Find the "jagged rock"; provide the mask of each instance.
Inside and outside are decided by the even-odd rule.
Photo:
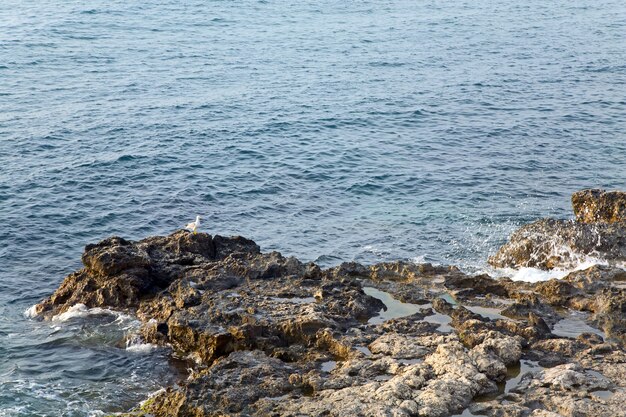
[[[218,236],[213,237],[204,233],[195,234],[179,231],[167,237],[151,237],[134,243],[118,237],[108,238],[96,244],[87,245],[82,258],[84,268],[68,276],[55,293],[36,307],[36,312],[48,318],[65,311],[79,302],[89,307],[100,307],[105,306],[128,309],[138,307],[140,300],[154,295],[166,287],[173,281],[185,275],[192,275],[199,264],[213,261],[216,257],[253,255],[259,253],[259,248],[254,242],[240,237],[226,238]]]
[[[578,270],[572,272],[561,280],[569,283],[579,289],[589,292],[617,284],[626,284],[626,269],[612,267],[601,265],[594,265],[586,269]]]
[[[454,313],[454,309],[451,303],[442,298],[436,298],[432,303],[433,309],[441,314],[450,315]]]
[[[225,237],[179,231],[168,236],[152,237],[135,242],[116,237],[85,247],[82,269],[68,276],[56,292],[37,306],[40,316],[48,320],[80,303],[81,308],[106,307],[133,313],[144,323],[140,332],[144,341],[171,347],[177,356],[189,360],[190,373],[186,379],[154,396],[132,415],[195,417],[231,415],[260,416],[448,416],[469,406],[481,414],[502,417],[556,412],[574,417],[578,409],[599,416],[620,414],[626,395],[622,393],[626,379],[624,272],[618,268],[597,266],[570,274],[566,279],[534,284],[465,274],[456,268],[399,261],[366,266],[351,262],[326,270],[274,252],[263,253],[253,241],[240,237]],[[585,333],[575,338],[555,338],[549,328],[570,313],[570,309],[586,311],[578,314],[588,324],[603,327],[608,337]],[[505,394],[497,391],[513,368],[520,366],[520,358],[556,368],[524,374],[518,385]],[[395,307],[365,293],[364,287],[374,287],[399,301]],[[379,314],[398,308],[408,311],[404,316],[381,322]],[[611,389],[615,396],[606,401],[592,394],[597,389]],[[479,306],[492,315],[477,314]],[[622,245],[615,235],[607,240]],[[621,226],[603,224],[615,231]],[[447,330],[436,330],[445,322]],[[471,401],[481,395],[481,403]]]
[[[565,281],[554,279],[552,279],[545,282],[541,282],[535,286],[535,290],[545,298],[550,304],[557,305],[565,305],[569,299],[578,293],[577,289],[567,282]]]
[[[509,366],[515,364],[520,360],[522,353],[522,348],[519,338],[507,336],[501,333],[493,331],[489,331],[484,337],[483,342],[474,349],[486,352],[493,352],[505,365]]]
[[[485,274],[473,276],[469,276],[462,274],[458,274],[454,275],[448,275],[445,279],[445,288],[457,290],[457,295],[467,296],[484,295],[489,294],[493,296],[509,297],[509,289],[506,287],[513,282],[506,278],[496,280]]]
[[[270,412],[268,402],[261,402],[258,415],[272,415],[293,416],[297,415],[332,416],[358,415],[367,416],[421,416],[444,417],[465,407],[474,395],[495,389],[495,385],[475,365],[471,355],[459,342],[452,341],[442,344],[421,363],[394,369],[388,366],[378,367],[380,373],[385,370],[395,374],[386,380],[366,382],[357,385],[338,387],[328,383],[325,389],[310,397],[289,398],[273,404]],[[346,370],[350,375],[356,372],[353,365],[344,365],[337,373],[333,372],[333,377],[346,378]]]
[[[622,288],[604,288],[595,295],[592,309],[595,319],[609,336],[626,343],[626,289]]]
[[[489,258],[489,263],[496,267],[509,267],[513,268],[532,267],[543,269],[564,268],[573,268],[589,257],[599,258],[611,263],[626,262],[626,223],[616,223],[610,224],[600,223],[588,224],[565,220],[543,219],[520,228],[511,235],[508,242],[499,249],[497,253]]]
[[[437,337],[429,336],[411,336],[392,333],[386,333],[377,339],[369,345],[370,351],[375,354],[380,353],[398,359],[413,359],[420,358],[427,354],[432,352],[433,348],[439,344],[446,343],[457,338],[449,335],[442,335]]]
[[[576,364],[564,364],[541,372],[534,383],[544,386],[548,386],[554,389],[567,390],[577,390],[583,387],[588,390],[608,389],[612,383],[601,375],[594,375],[586,373],[583,368]]]
[[[82,257],[82,261],[85,266],[86,270],[95,275],[106,276],[114,276],[125,270],[144,270],[148,268],[150,264],[150,259],[147,253],[133,245],[127,240],[117,237],[111,237],[97,244],[90,244],[85,247],[85,251]]]
[[[523,226],[511,235],[508,242],[499,249],[497,253],[489,258],[489,263],[496,267],[534,267],[542,269],[563,268],[572,268],[588,258],[598,258],[613,263],[623,263],[626,259],[626,193],[618,191],[607,192],[595,189],[580,191],[571,195],[576,221],[545,219]]]
[[[205,416],[231,414],[248,414],[251,405],[261,398],[272,397],[279,397],[293,391],[302,389],[297,379],[292,376],[297,369],[278,359],[272,358],[259,351],[247,351],[245,352],[236,352],[216,362],[211,368],[198,374],[188,383],[180,387],[170,389],[154,397],[148,406],[143,411],[162,416]]]
[[[572,204],[576,220],[583,223],[593,223],[602,222],[607,223],[626,222],[626,193],[619,191],[606,191],[598,189],[590,189],[576,192],[572,195]]]
[[[572,357],[579,351],[583,348],[582,344],[576,340],[561,338],[542,340],[536,342],[531,345],[533,349],[545,352],[552,352],[558,354],[559,356]]]

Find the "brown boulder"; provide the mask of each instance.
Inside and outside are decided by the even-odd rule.
[[[598,189],[589,189],[576,192],[572,196],[572,202],[574,213],[578,222],[585,223],[607,223],[626,222],[626,192],[616,191],[606,191]]]
[[[140,300],[147,297],[151,297],[168,286],[172,281],[185,277],[193,278],[200,265],[210,265],[217,260],[232,257],[246,258],[261,254],[259,247],[252,241],[239,236],[233,237],[212,236],[204,233],[193,234],[183,231],[178,231],[168,236],[154,236],[136,242],[117,237],[110,237],[98,243],[87,245],[82,256],[84,268],[68,276],[54,294],[36,306],[36,313],[48,318],[65,311],[76,304],[83,304],[88,307],[113,307],[123,309],[132,309],[138,307]],[[261,264],[258,268],[251,265],[248,269],[257,274],[272,276],[278,273],[290,272],[294,273],[304,267],[296,260],[275,255],[269,260],[256,260]],[[180,298],[185,306],[193,305],[199,301],[197,291]],[[229,287],[232,278],[222,273],[220,282],[214,284]]]
[[[146,269],[150,264],[150,258],[148,254],[138,248],[130,242],[122,238],[116,237],[110,237],[96,244],[87,245],[82,256],[82,261],[88,271],[94,275],[105,276],[112,276],[129,269]]]

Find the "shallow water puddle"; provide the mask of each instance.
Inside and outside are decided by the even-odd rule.
[[[499,396],[503,394],[508,393],[513,389],[519,385],[524,375],[530,372],[536,372],[545,369],[538,364],[538,362],[529,360],[521,360],[518,364],[507,367],[507,375],[505,381],[497,383],[498,391],[493,393],[481,395],[474,398],[474,402],[482,402],[494,400]]]
[[[501,309],[491,307],[471,306],[465,306],[468,310],[483,317],[493,320],[501,319],[504,320],[511,320],[501,314]]]
[[[524,375],[530,372],[536,372],[545,369],[545,368],[541,366],[535,361],[525,360],[521,360],[518,364],[507,368],[507,379],[504,385],[503,393],[508,393],[514,388],[518,386],[521,380]]]
[[[416,364],[421,363],[423,362],[423,358],[417,358],[413,359],[400,359],[397,361],[404,365],[412,365]]]
[[[571,338],[575,338],[584,333],[593,333],[598,335],[605,339],[607,338],[604,332],[587,324],[582,317],[572,316],[561,320],[555,324],[552,330],[552,333],[557,336]]]
[[[371,318],[367,324],[379,324],[391,319],[408,316],[419,312],[423,309],[433,307],[430,303],[421,305],[401,302],[393,297],[390,293],[371,287],[363,287],[364,292],[369,295],[382,301],[388,309],[380,311],[378,316]],[[501,319],[504,320],[512,320],[501,314],[501,309],[492,307],[470,306],[464,306],[470,311],[483,317],[493,320]],[[425,317],[423,321],[439,325],[437,330],[444,333],[449,333],[453,331],[450,325],[452,318],[447,315],[439,313],[435,311],[434,314]],[[455,298],[449,292],[439,296],[456,307],[459,305]]]
[[[478,300],[488,301],[497,306],[506,306],[511,305],[515,303],[515,300],[511,299],[502,298],[494,297],[476,296],[475,299]],[[524,290],[520,290],[520,292],[523,292],[528,293],[528,291]]]
[[[293,297],[289,298],[275,297],[271,297],[270,299],[277,302],[284,303],[306,304],[313,303],[317,300],[313,297]]]
[[[337,365],[337,361],[325,361],[327,362],[323,362],[321,366],[321,370],[324,372],[330,372],[335,369]]]
[[[372,287],[363,287],[363,291],[367,294],[382,301],[385,305],[386,309],[381,310],[378,315],[368,320],[368,324],[380,324],[388,320],[408,316],[420,312],[420,309],[431,308],[432,304],[429,303],[421,305],[402,302],[394,298],[391,294]],[[439,325],[437,330],[444,333],[452,332],[452,327],[449,325],[452,320],[449,316],[434,312],[435,313],[426,317],[422,321]]]
[[[367,356],[371,356],[372,354],[372,353],[368,347],[362,346],[355,346],[354,348],[359,351],[363,353]]]
[[[595,391],[591,391],[591,395],[592,395],[604,400],[609,400],[615,393],[611,391],[607,390],[597,390]]]
[[[452,327],[450,325],[452,319],[450,316],[439,313],[435,311],[434,314],[428,316],[424,318],[425,322],[431,323],[439,325],[437,330],[443,333],[449,333],[453,331]]]
[[[447,302],[453,305],[454,306],[458,305],[458,303],[456,299],[450,293],[446,293],[439,296]]]
[[[478,417],[480,416],[469,411],[469,409],[465,409],[461,414],[456,414],[449,416],[452,417]]]
[[[404,303],[396,299],[390,294],[372,287],[363,287],[363,291],[368,295],[378,299],[382,301],[386,307],[386,309],[381,310],[378,315],[368,320],[368,324],[380,324],[388,320],[412,315],[419,312],[426,305],[419,305],[408,303]]]

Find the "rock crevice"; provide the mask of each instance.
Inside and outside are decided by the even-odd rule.
[[[519,282],[482,275],[470,276],[456,268],[399,261],[367,266],[352,262],[325,270],[276,252],[264,253],[252,240],[179,231],[167,236],[150,237],[136,242],[114,237],[84,248],[83,268],[67,276],[56,292],[35,307],[40,318],[51,319],[78,304],[121,310],[135,314],[142,322],[141,337],[147,342],[171,346],[175,355],[189,360],[189,378],[161,392],[127,415],[178,416],[418,416],[445,417],[468,409],[477,414],[497,417],[623,415],[626,383],[626,272],[608,264],[573,272],[563,279],[537,283]],[[569,254],[558,252],[546,236],[557,236],[563,244],[589,256],[597,252],[614,262],[626,257],[626,235],[621,218],[621,196],[592,191],[573,197],[578,221],[542,220],[519,230],[491,261],[494,265],[551,268],[573,261]]]

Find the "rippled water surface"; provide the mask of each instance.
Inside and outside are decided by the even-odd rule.
[[[103,318],[79,319],[63,323],[42,323],[24,318],[23,311],[55,289],[64,275],[78,267],[83,246],[112,234],[135,238],[171,232],[200,214],[206,216],[206,232],[252,237],[266,250],[274,249],[325,265],[353,259],[365,262],[403,258],[458,264],[471,271],[482,268],[486,259],[516,226],[542,216],[570,217],[570,192],[586,187],[626,188],[626,3],[617,0],[545,1],[305,1],[149,1],[3,0],[0,11],[0,416],[73,416],[123,410],[163,384],[172,367],[161,351],[140,352],[124,350],[124,339],[134,328],[122,322]]]

